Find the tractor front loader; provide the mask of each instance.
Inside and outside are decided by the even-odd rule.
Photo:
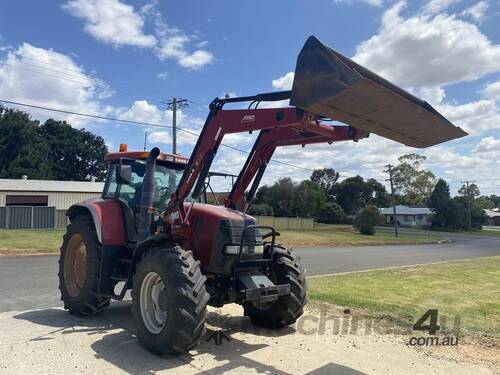
[[[124,147],[106,157],[109,167],[102,198],[90,200],[72,206],[67,212],[70,222],[62,244],[59,271],[59,286],[64,307],[74,314],[89,315],[99,313],[113,299],[123,299],[127,290],[132,290],[132,313],[138,339],[154,353],[184,352],[196,346],[204,329],[207,305],[219,307],[229,303],[239,303],[254,324],[273,329],[293,324],[303,313],[307,291],[304,266],[292,252],[277,243],[278,232],[274,228],[258,225],[253,217],[246,214],[276,147],[359,140],[368,137],[370,132],[416,147],[424,147],[466,135],[463,131],[449,122],[429,105],[358,65],[311,37],[304,46],[299,56],[292,90],[237,98],[216,99],[210,104],[208,117],[190,158],[160,153],[156,147],[149,152],[129,152]],[[225,134],[260,131],[252,149],[223,207],[203,203],[206,177]],[[258,108],[259,102],[271,102],[290,99],[291,107]],[[224,109],[224,104],[250,102],[248,109]],[[330,125],[323,122],[331,118],[347,125]]]

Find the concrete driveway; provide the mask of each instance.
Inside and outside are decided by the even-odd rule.
[[[210,309],[208,330],[223,329],[230,341],[224,340],[218,346],[205,335],[200,346],[187,355],[158,357],[144,350],[135,340],[128,301],[114,304],[100,316],[87,319],[76,318],[58,308],[0,313],[0,374],[223,374],[322,374],[351,375],[374,374],[489,374],[494,374],[493,368],[418,351],[407,345],[408,337],[370,333],[361,330],[354,334],[348,333],[338,334],[334,332],[332,322],[327,322],[324,332],[318,331],[313,318],[319,316],[317,311],[308,310],[302,319],[295,325],[278,331],[259,330],[250,325],[239,306],[230,305],[218,310]]]

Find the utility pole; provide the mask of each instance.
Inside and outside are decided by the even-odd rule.
[[[461,181],[461,183],[465,183],[466,184],[467,200],[467,208],[468,214],[467,212],[468,218],[468,231],[471,232],[472,225],[471,214],[471,192],[469,186],[470,183],[474,183],[476,181],[471,181],[467,180],[465,181]]]
[[[144,151],[146,151],[147,145],[147,137],[148,133],[149,132],[145,131],[144,144]]]
[[[167,102],[167,108],[168,110],[172,110],[173,115],[172,124],[172,153],[175,154],[177,153],[177,144],[176,133],[177,129],[176,127],[177,109],[180,109],[185,108],[189,106],[188,99],[184,99],[175,97],[173,97],[171,101]]]
[[[391,164],[388,164],[387,167],[388,168],[385,172],[389,174],[389,178],[391,191],[392,202],[393,206],[394,230],[395,236],[398,237],[398,224],[396,208],[396,202],[394,190],[393,177],[393,168]]]

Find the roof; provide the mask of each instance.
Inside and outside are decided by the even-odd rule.
[[[500,217],[500,212],[495,210],[486,209],[484,210],[487,216],[491,218],[496,217]]]
[[[424,207],[415,208],[402,205],[396,205],[396,214],[399,215],[427,215],[432,213],[431,209]],[[385,215],[392,215],[393,213],[393,207],[388,207],[390,208],[381,208],[381,213]]]
[[[0,179],[0,191],[38,192],[69,192],[92,193],[101,193],[103,190],[104,182],[71,181],[41,180],[4,179]]]

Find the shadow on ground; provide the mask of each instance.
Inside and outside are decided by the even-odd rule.
[[[67,312],[60,309],[49,309],[26,312],[14,316],[14,318],[28,321],[36,324],[55,328],[46,334],[30,339],[34,341],[39,341],[55,339],[54,333],[69,335],[77,333],[103,336],[91,344],[96,359],[104,360],[131,374],[154,374],[159,371],[173,370],[190,363],[199,374],[219,374],[229,371],[233,371],[241,373],[245,371],[269,374],[284,375],[288,373],[273,366],[244,356],[247,354],[268,347],[267,343],[253,344],[234,338],[231,333],[238,332],[261,336],[266,339],[295,333],[295,328],[289,327],[276,331],[271,331],[255,327],[244,317],[224,315],[221,311],[209,312],[207,319],[210,328],[195,351],[181,355],[157,356],[147,351],[138,343],[134,333],[129,301],[116,302],[98,316],[84,318],[71,315]],[[309,375],[333,374],[338,375],[363,375],[364,373],[332,362],[307,373]],[[222,329],[228,336],[231,341],[223,340],[221,345],[216,345],[213,340],[208,340],[210,334],[215,329]],[[210,354],[208,370],[203,368],[204,361],[194,361],[197,357],[206,354]],[[278,347],[275,354],[279,355]]]

